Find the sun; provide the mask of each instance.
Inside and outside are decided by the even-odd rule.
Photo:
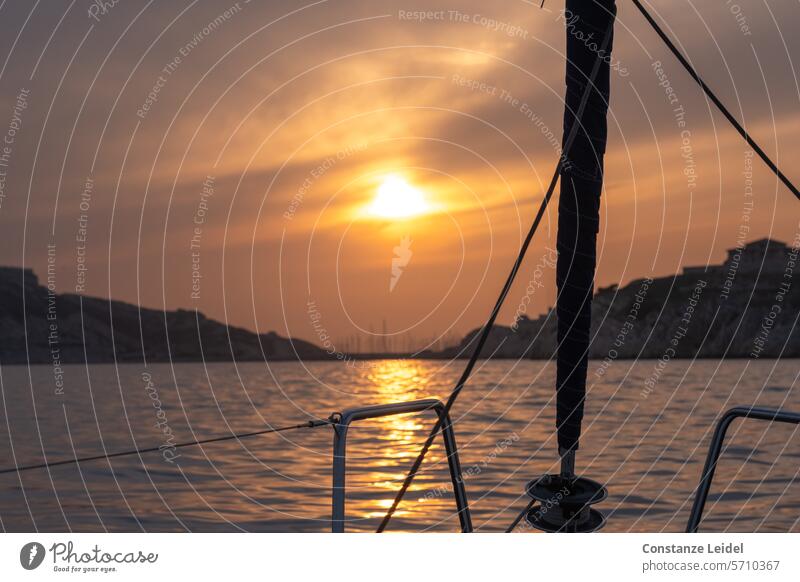
[[[375,197],[368,209],[369,214],[377,217],[399,219],[414,217],[428,212],[431,208],[426,201],[423,192],[407,183],[402,177],[391,175],[383,179]]]

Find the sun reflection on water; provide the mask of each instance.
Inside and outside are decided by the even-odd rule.
[[[374,392],[380,403],[392,403],[408,401],[429,397],[430,372],[419,361],[393,360],[384,362],[371,371],[368,378],[374,387]],[[382,456],[391,462],[412,458],[416,455],[425,433],[425,429],[434,421],[431,413],[422,414],[413,413],[404,415],[396,415],[375,419],[375,424],[379,427],[378,438],[383,448]]]
[[[374,497],[363,503],[355,502],[352,507],[353,512],[368,518],[381,518],[392,503],[394,496],[436,419],[432,412],[381,417],[358,424],[365,429],[360,436],[361,459],[367,463],[367,476],[362,485],[374,492],[382,490],[387,497],[375,499]],[[402,402],[439,396],[432,392],[432,372],[428,363],[417,361],[393,360],[379,363],[367,373],[368,384],[371,388],[371,394],[378,404]],[[430,486],[429,479],[423,472],[412,484],[410,492],[418,493]],[[398,517],[421,511],[419,505],[407,502],[401,505],[396,513]],[[437,441],[427,457],[426,466],[433,462],[440,463],[442,459]],[[417,499],[413,495],[407,499]]]
[[[368,371],[367,380],[372,384],[375,395],[379,397],[381,403],[397,402],[418,399],[432,396],[427,392],[431,379],[431,372],[423,362],[403,360],[390,360],[379,363]]]

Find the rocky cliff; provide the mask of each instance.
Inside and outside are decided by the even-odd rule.
[[[140,362],[146,357],[148,362],[183,361],[254,361],[263,360],[324,359],[329,358],[325,351],[307,342],[280,337],[275,333],[257,334],[206,318],[202,313],[187,310],[165,311],[141,308],[127,303],[71,294],[51,294],[31,270],[5,267],[0,270],[0,364],[48,363],[67,363]]]
[[[730,250],[726,263],[721,265],[687,268],[680,275],[634,281],[622,288],[612,287],[599,290],[594,299],[591,357],[601,359],[636,358],[751,358],[800,357],[800,264],[796,247],[788,247],[782,243],[765,239]],[[535,319],[523,317],[510,327],[495,327],[483,352],[486,357],[547,359],[553,357],[556,346],[556,328],[555,313],[551,311]],[[468,356],[478,329],[466,336],[460,345],[445,354]]]

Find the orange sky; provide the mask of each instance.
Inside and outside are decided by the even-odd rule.
[[[166,3],[120,3],[95,17],[64,0],[32,11],[30,2],[7,2],[0,11],[2,69],[0,133],[15,124],[0,213],[6,243],[0,251],[0,264],[32,266],[45,278],[48,242],[56,245],[56,285],[62,293],[76,290],[80,231],[86,234],[85,293],[158,307],[200,309],[209,316],[236,325],[319,341],[307,307],[312,300],[322,326],[335,339],[358,336],[364,346],[384,329],[399,342],[465,332],[485,320],[553,171],[561,132],[564,34],[559,2],[531,3],[341,1],[260,3],[186,0]],[[673,273],[683,266],[720,262],[746,225],[748,241],[768,235],[787,242],[800,228],[799,204],[765,169],[695,87],[629,3],[621,0],[614,53],[623,69],[613,74],[598,286]],[[660,0],[651,3],[698,70],[790,176],[800,182],[794,161],[800,152],[800,92],[792,63],[800,56],[800,42],[790,29],[800,9],[784,1],[743,7],[738,19],[726,4]],[[528,313],[535,316],[554,302],[554,275],[548,252],[555,238],[555,212],[548,215],[500,320],[509,324],[530,287]],[[395,220],[363,216],[384,176],[399,175],[423,194],[433,210],[423,217]],[[408,236],[411,255],[391,291],[394,249]],[[29,90],[23,109],[13,112],[21,89]],[[94,181],[90,196],[82,196],[88,176]],[[750,200],[755,203],[746,223],[742,217]],[[678,101],[668,102],[667,84]],[[653,70],[661,60],[665,77]]]

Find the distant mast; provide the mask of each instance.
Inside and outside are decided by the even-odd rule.
[[[579,445],[584,405],[591,326],[591,309],[596,263],[596,243],[599,226],[599,210],[603,179],[604,156],[607,140],[607,118],[610,78],[610,62],[616,6],[614,0],[567,0],[565,13],[567,62],[563,147],[568,148],[567,138],[576,122],[578,128],[569,150],[565,151],[561,171],[557,242],[558,256],[556,277],[558,290],[557,306],[558,330],[557,375],[557,423],[559,455],[562,459],[562,472],[574,470],[574,454]],[[594,78],[581,119],[576,119],[582,99],[594,71]]]

